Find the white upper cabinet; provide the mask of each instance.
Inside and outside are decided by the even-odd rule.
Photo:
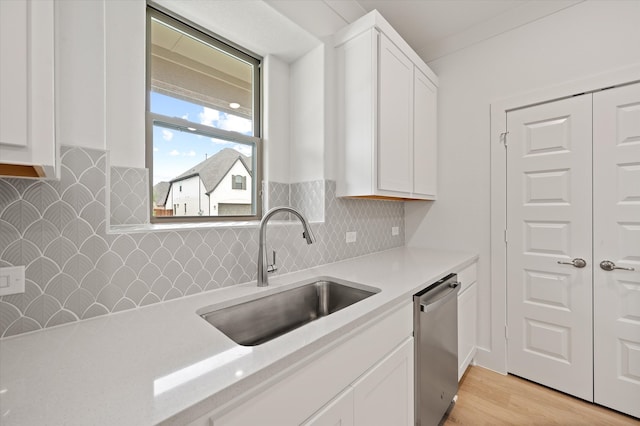
[[[57,150],[55,139],[54,92],[54,0],[24,0],[22,1],[0,1],[0,93],[0,175],[9,176],[42,177],[55,177],[56,172]]]
[[[437,191],[437,129],[436,125],[437,111],[437,87],[427,76],[416,67],[414,67],[414,128],[413,183],[413,190],[416,196],[427,199],[435,199]]]
[[[436,164],[437,152],[436,127],[437,77],[377,11],[372,11],[337,34],[335,38],[337,61],[338,152],[339,174],[337,189],[337,196],[412,199],[436,199]]]
[[[378,190],[405,193],[411,193],[413,189],[413,137],[412,133],[413,121],[413,64],[400,49],[395,46],[384,34],[379,34],[379,68],[378,121]]]

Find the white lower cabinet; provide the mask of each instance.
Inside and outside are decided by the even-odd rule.
[[[227,426],[234,425],[368,425],[413,425],[414,412],[413,389],[413,303],[407,303],[376,320],[353,331],[333,348],[320,355],[304,361],[257,387],[231,410],[212,412],[191,423],[192,426],[199,425]]]
[[[354,424],[359,426],[414,425],[414,345],[413,338],[409,338],[375,367],[370,370],[353,385],[354,393]]]
[[[458,295],[458,380],[460,380],[475,356],[476,352],[477,297],[476,270],[476,262],[458,273],[458,281],[461,283],[462,287]]]
[[[302,424],[305,426],[350,426],[354,425],[354,390],[350,387],[320,410],[309,419]]]
[[[304,424],[317,426],[354,425],[358,426],[413,425],[414,421],[414,347],[412,338],[407,338],[404,343],[367,372],[339,396],[316,413]]]

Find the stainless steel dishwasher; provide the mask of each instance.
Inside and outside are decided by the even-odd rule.
[[[457,325],[457,296],[459,284],[456,274],[450,274],[414,295],[415,376],[415,419],[418,426],[433,426],[438,425],[456,396],[458,388],[458,348]]]

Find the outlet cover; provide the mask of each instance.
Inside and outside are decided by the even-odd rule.
[[[399,227],[397,226],[393,226],[391,232],[392,230],[392,236],[398,236],[399,234]]]
[[[356,241],[357,235],[356,231],[348,231],[350,232],[346,232],[346,243],[352,243]]]
[[[25,292],[25,266],[15,266],[13,267],[6,267],[0,268],[0,296],[23,293]]]

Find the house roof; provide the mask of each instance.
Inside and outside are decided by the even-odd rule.
[[[168,195],[169,189],[171,185],[170,182],[162,181],[155,185],[154,184],[153,190],[155,202],[156,206],[161,207],[165,206],[167,197]]]
[[[236,161],[240,160],[251,176],[252,170],[252,163],[250,158],[231,148],[224,148],[224,149],[191,168],[170,181],[171,184],[194,176],[199,175],[205,187],[207,193],[211,193],[218,185],[227,174]]]

